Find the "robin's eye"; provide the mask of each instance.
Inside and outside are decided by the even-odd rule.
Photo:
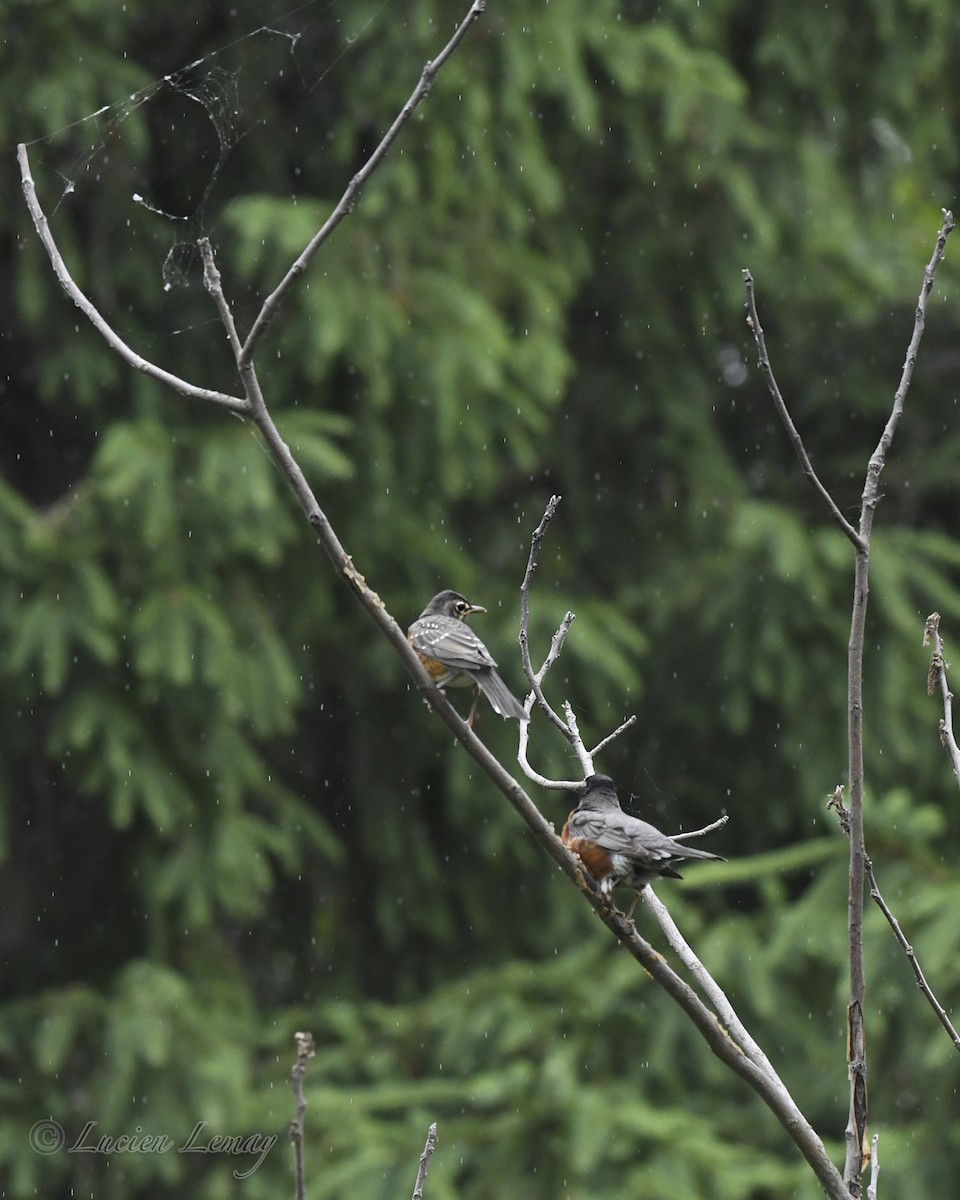
[[[469,605],[464,601],[458,601],[456,607],[457,611],[460,613],[464,613],[468,611]]]

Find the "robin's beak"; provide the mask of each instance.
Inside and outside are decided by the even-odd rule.
[[[485,607],[478,605],[470,604],[467,611],[466,615],[470,615],[476,613],[484,613],[487,611]]]

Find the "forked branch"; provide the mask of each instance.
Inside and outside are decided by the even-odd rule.
[[[183,396],[224,407],[240,415],[248,415],[250,411],[247,400],[191,384],[139,355],[116,332],[73,279],[59,250],[37,195],[26,145],[21,143],[17,148],[23,194],[39,238],[49,258],[55,274],[63,290],[98,331],[113,351],[132,368],[158,381]]]
[[[854,529],[817,477],[774,377],[757,311],[752,276],[748,270],[743,271],[749,324],[757,345],[760,368],[776,408],[804,472],[834,520],[855,547],[854,591],[847,665],[848,761],[850,808],[845,818],[850,844],[848,908],[848,954],[850,989],[847,1016],[847,1052],[850,1099],[844,1179],[852,1195],[861,1195],[864,1165],[868,1156],[866,1044],[864,1026],[863,909],[866,856],[863,817],[864,762],[863,757],[863,658],[869,578],[869,558],[874,517],[879,499],[879,479],[906,400],[925,323],[927,303],[947,239],[955,224],[951,213],[943,209],[942,222],[931,258],[926,266],[905,361],[888,420],[868,464],[861,499],[859,527]]]
[[[560,502],[560,497],[555,495],[549,500],[542,518],[532,536],[529,557],[521,587],[519,640],[523,670],[532,690],[526,701],[527,710],[531,711],[534,701],[569,743],[580,765],[584,778],[593,773],[593,758],[616,738],[635,723],[635,716],[629,717],[592,749],[588,750],[583,740],[575,713],[568,701],[563,704],[565,716],[561,717],[547,700],[542,687],[543,681],[557,660],[576,615],[568,611],[552,639],[549,651],[539,670],[534,671],[529,646],[529,616],[531,584],[538,565],[544,536]],[[528,722],[520,724],[518,761],[527,777],[546,789],[577,790],[583,780],[562,781],[549,779],[538,772],[530,765],[528,757],[530,726]]]
[[[337,224],[349,212],[359,190],[380,163],[404,123],[427,92],[438,71],[484,8],[483,0],[476,0],[441,54],[424,68],[419,84],[364,168],[354,177],[336,209],[264,303],[245,342],[240,341],[209,242],[201,242],[205,284],[219,312],[244,390],[242,399],[196,387],[143,360],[127,347],[70,278],[36,198],[24,147],[20,152],[25,197],[58,278],[114,351],[136,369],[143,370],[181,394],[209,401],[253,419],[262,434],[268,450],[290,485],[331,563],[397,654],[427,703],[435,710],[467,752],[518,812],[534,839],[577,887],[612,934],[689,1018],[713,1052],[734,1072],[747,1081],[768,1105],[808,1161],[830,1200],[848,1200],[844,1183],[813,1128],[803,1118],[770,1067],[751,1049],[749,1053],[699,995],[597,890],[521,786],[487,748],[437,689],[381,598],[370,587],[339,540],[291,452],[278,433],[259,385],[253,363],[253,351],[288,291]],[[593,754],[629,725],[628,721],[591,751],[584,746],[572,708],[565,704],[566,719],[556,717],[583,767],[591,763]],[[302,1144],[303,1078],[310,1047],[305,1034],[294,1075],[298,1103],[297,1118],[290,1134]],[[559,654],[573,615],[568,614],[539,673],[540,680]],[[528,679],[536,679],[527,653]],[[528,567],[527,588],[535,565]],[[298,1187],[302,1190],[302,1167]]]

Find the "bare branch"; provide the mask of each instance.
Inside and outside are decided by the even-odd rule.
[[[569,701],[563,701],[563,707],[566,719],[567,736],[581,764],[585,777],[593,772],[593,765],[591,757],[587,751],[580,732],[577,718]]]
[[[761,370],[804,472],[828,508],[831,515],[855,547],[854,591],[848,654],[848,775],[850,790],[850,809],[844,808],[841,787],[829,803],[836,809],[849,840],[848,947],[850,992],[847,1013],[847,1051],[850,1099],[844,1180],[852,1195],[859,1195],[867,1149],[867,1081],[864,1021],[863,913],[866,854],[863,821],[864,764],[863,759],[863,657],[869,578],[869,556],[874,516],[879,498],[879,477],[905,404],[924,327],[927,302],[937,267],[943,257],[946,240],[954,226],[952,214],[943,209],[943,220],[931,258],[925,270],[902,375],[885,428],[868,464],[861,500],[859,526],[856,530],[845,519],[817,477],[799,435],[789,415],[769,363],[763,332],[757,314],[751,272],[743,270],[747,299],[748,320],[757,344]]]
[[[303,1087],[308,1062],[315,1054],[313,1036],[308,1032],[296,1032],[295,1037],[297,1048],[297,1057],[291,1072],[291,1078],[296,1104],[295,1116],[289,1127],[289,1135],[294,1145],[296,1200],[304,1200],[305,1196],[303,1145],[304,1120],[306,1104]]]
[[[860,535],[865,538],[864,516],[868,511],[872,514],[878,497],[879,476],[903,410],[905,399],[911,383],[920,343],[924,331],[927,302],[933,286],[936,270],[944,256],[946,241],[954,227],[954,218],[949,210],[943,209],[942,214],[942,223],[931,258],[924,271],[923,281],[916,306],[914,327],[907,351],[899,385],[895,394],[892,410],[877,446],[870,460],[863,494]]]
[[[871,859],[865,858],[865,868],[870,887],[870,895],[882,912],[906,956],[916,978],[918,986],[949,1036],[956,1049],[960,1052],[960,1037],[929,985],[922,970],[913,947],[907,940],[897,919],[887,905],[879,889]]]
[[[207,291],[213,297],[226,332],[235,361],[239,362],[241,351],[241,345],[233,316],[223,290],[221,278],[209,238],[201,237],[198,243],[204,267],[204,284]]]
[[[870,1182],[867,1191],[867,1200],[878,1200],[878,1187],[880,1166],[878,1145],[879,1143],[879,1135],[875,1134],[872,1138],[871,1143],[871,1169]]]
[[[904,935],[897,919],[887,905],[879,889],[871,859],[865,855],[864,860],[865,873],[869,882],[871,897],[880,909],[905,953],[917,980],[918,985],[957,1049],[960,1050],[960,1037],[928,984],[918,961],[914,950]],[[828,801],[827,808],[834,808],[837,812],[841,829],[849,838],[850,832],[850,813],[843,803],[843,787],[841,784]]]
[[[553,780],[537,772],[531,765],[528,759],[530,722],[521,722],[519,731],[518,762],[527,778],[545,789],[576,791],[583,786],[583,780],[573,780],[569,781]]]
[[[729,821],[729,816],[725,814],[708,825],[700,829],[691,832],[675,834],[671,835],[674,841],[692,840],[706,835],[722,827]]]
[[[687,943],[666,907],[648,884],[641,893],[645,904],[654,915],[669,944],[702,988],[724,1026],[743,1051],[767,1076],[771,1084],[781,1095],[784,1103],[795,1111],[794,1119],[803,1125],[808,1123],[791,1098],[787,1089],[762,1050],[746,1029],[725,993]]]
[[[552,640],[549,652],[540,669],[534,671],[529,646],[529,602],[531,583],[537,567],[546,530],[556,511],[561,497],[554,495],[549,500],[542,518],[532,536],[529,557],[521,587],[519,641],[524,672],[532,690],[525,705],[529,712],[534,700],[573,748],[585,777],[593,773],[593,757],[636,722],[633,715],[598,743],[592,751],[588,751],[581,736],[577,719],[569,702],[563,704],[565,717],[561,718],[546,698],[541,684],[558,657],[575,617],[568,611]],[[528,762],[529,723],[521,724],[519,735],[518,760],[527,777],[546,788],[573,790],[581,786],[581,781],[551,781],[534,770]]]
[[[426,1177],[429,1161],[435,1149],[437,1134],[437,1123],[432,1123],[429,1127],[425,1145],[419,1161],[419,1167],[412,1200],[423,1200],[423,1188]]]
[[[742,272],[746,293],[747,322],[753,333],[758,352],[759,366],[778,413],[799,460],[803,471],[827,507],[833,519],[858,550],[863,548],[860,535],[846,519],[816,474],[805,448],[801,437],[792,420],[775,378],[769,359],[762,327],[760,323],[756,305],[753,279],[749,270],[745,268]]]
[[[600,741],[592,750],[588,752],[590,757],[593,758],[609,745],[615,739],[635,724],[637,719],[635,715],[632,715],[625,720],[614,730]]]
[[[140,356],[113,329],[73,279],[59,250],[37,196],[26,146],[21,143],[17,149],[23,191],[26,203],[41,242],[47,253],[56,276],[63,290],[94,326],[114,352],[132,368],[164,384],[180,395],[218,405],[241,415],[249,415],[250,408],[244,399],[194,385],[165,370]]]
[[[555,635],[548,656],[539,672],[534,672],[529,647],[529,595],[532,579],[538,565],[540,552],[546,530],[555,513],[561,498],[554,494],[548,502],[542,518],[532,536],[527,565],[520,589],[520,628],[518,638],[524,672],[538,705],[560,732],[569,739],[569,731],[566,724],[548,702],[541,688],[541,682],[547,672],[556,660],[574,618],[573,614],[567,613],[563,623]]]
[[[242,348],[241,365],[249,364],[257,344],[276,314],[283,300],[298,278],[304,273],[317,251],[343,219],[350,214],[360,191],[383,160],[402,128],[409,120],[415,109],[428,93],[439,71],[460,44],[473,24],[485,12],[486,0],[474,0],[468,12],[438,56],[425,64],[419,82],[386,133],[365,164],[351,180],[340,200],[323,225],[294,262],[273,292],[266,298]]]
[[[578,872],[577,884],[587,896],[600,917],[621,943],[684,1010],[718,1058],[748,1082],[775,1114],[815,1173],[830,1200],[851,1200],[839,1172],[827,1154],[819,1137],[800,1112],[786,1089],[769,1066],[761,1066],[737,1043],[717,1017],[692,989],[638,933],[634,924],[590,887],[582,873]]]
[[[565,615],[559,627],[551,640],[551,644],[548,654],[539,670],[535,675],[536,682],[541,682],[557,660],[575,618],[575,614],[568,611]]]
[[[946,673],[947,665],[943,652],[943,642],[939,631],[940,613],[933,613],[926,619],[923,646],[929,645],[933,641],[933,650],[928,674],[927,691],[930,696],[938,685],[943,699],[944,716],[939,725],[941,743],[948,752],[955,777],[960,784],[960,750],[954,733],[952,711],[953,696],[949,689]]]
[[[853,1193],[860,1192],[867,1141],[867,1077],[864,1020],[863,910],[866,855],[863,818],[864,767],[863,755],[863,659],[869,579],[869,557],[873,524],[879,497],[879,478],[902,412],[912,376],[925,321],[926,306],[937,266],[942,259],[946,240],[953,227],[953,216],[943,209],[943,220],[931,258],[925,269],[903,371],[886,426],[868,465],[861,500],[858,549],[855,558],[854,592],[848,653],[848,775],[850,790],[849,832],[850,844],[848,908],[848,943],[850,990],[847,1037],[850,1090],[850,1112],[846,1132],[847,1150],[844,1178]]]

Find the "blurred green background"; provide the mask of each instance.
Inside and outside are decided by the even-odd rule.
[[[289,1072],[298,1028],[318,1042],[307,1085],[308,1194],[366,1200],[409,1195],[429,1121],[440,1126],[428,1198],[816,1197],[816,1181],[758,1098],[726,1071],[532,843],[516,816],[423,707],[402,668],[335,576],[249,424],[173,395],[121,365],[58,288],[21,199],[13,145],[28,141],[40,195],[74,276],[133,348],[191,382],[236,392],[227,346],[188,244],[207,231],[242,328],[340,195],[468,6],[464,0],[329,0],[297,8],[205,0],[183,12],[90,0],[3,2],[0,336],[0,1191],[11,1197],[292,1196]],[[551,493],[562,495],[532,596],[532,641],[539,658],[567,608],[578,618],[547,690],[574,704],[589,742],[635,712],[639,722],[599,760],[640,814],[672,832],[731,815],[709,845],[731,861],[660,891],[840,1164],[848,1104],[844,1054],[846,847],[823,803],[845,773],[845,659],[852,586],[852,552],[801,477],[755,366],[739,272],[751,268],[779,381],[822,479],[851,520],[902,366],[924,265],[958,182],[960,18],[941,2],[838,4],[491,2],[347,220],[320,254],[262,344],[259,374],[276,418],[348,551],[403,625],[444,585],[489,608],[474,624],[519,692],[518,591],[532,532]],[[940,610],[948,652],[960,633],[958,270],[954,245],[938,277],[908,408],[885,471],[874,548],[865,684],[868,843],[883,887],[948,1012],[960,1001],[957,787],[936,733],[941,707],[925,693],[924,617]],[[956,1186],[958,1060],[874,909],[866,928],[872,1130],[881,1134],[883,1196],[951,1195]],[[67,1153],[90,1120],[93,1140],[124,1135],[279,1135],[259,1167],[251,1154]],[[576,767],[557,734],[535,719],[532,760],[543,773],[570,778]],[[515,755],[515,729],[482,709],[478,732],[508,764]],[[29,1131],[48,1118],[65,1130],[60,1151],[38,1153]],[[530,786],[558,828],[568,805]],[[640,930],[661,943],[641,906]]]

